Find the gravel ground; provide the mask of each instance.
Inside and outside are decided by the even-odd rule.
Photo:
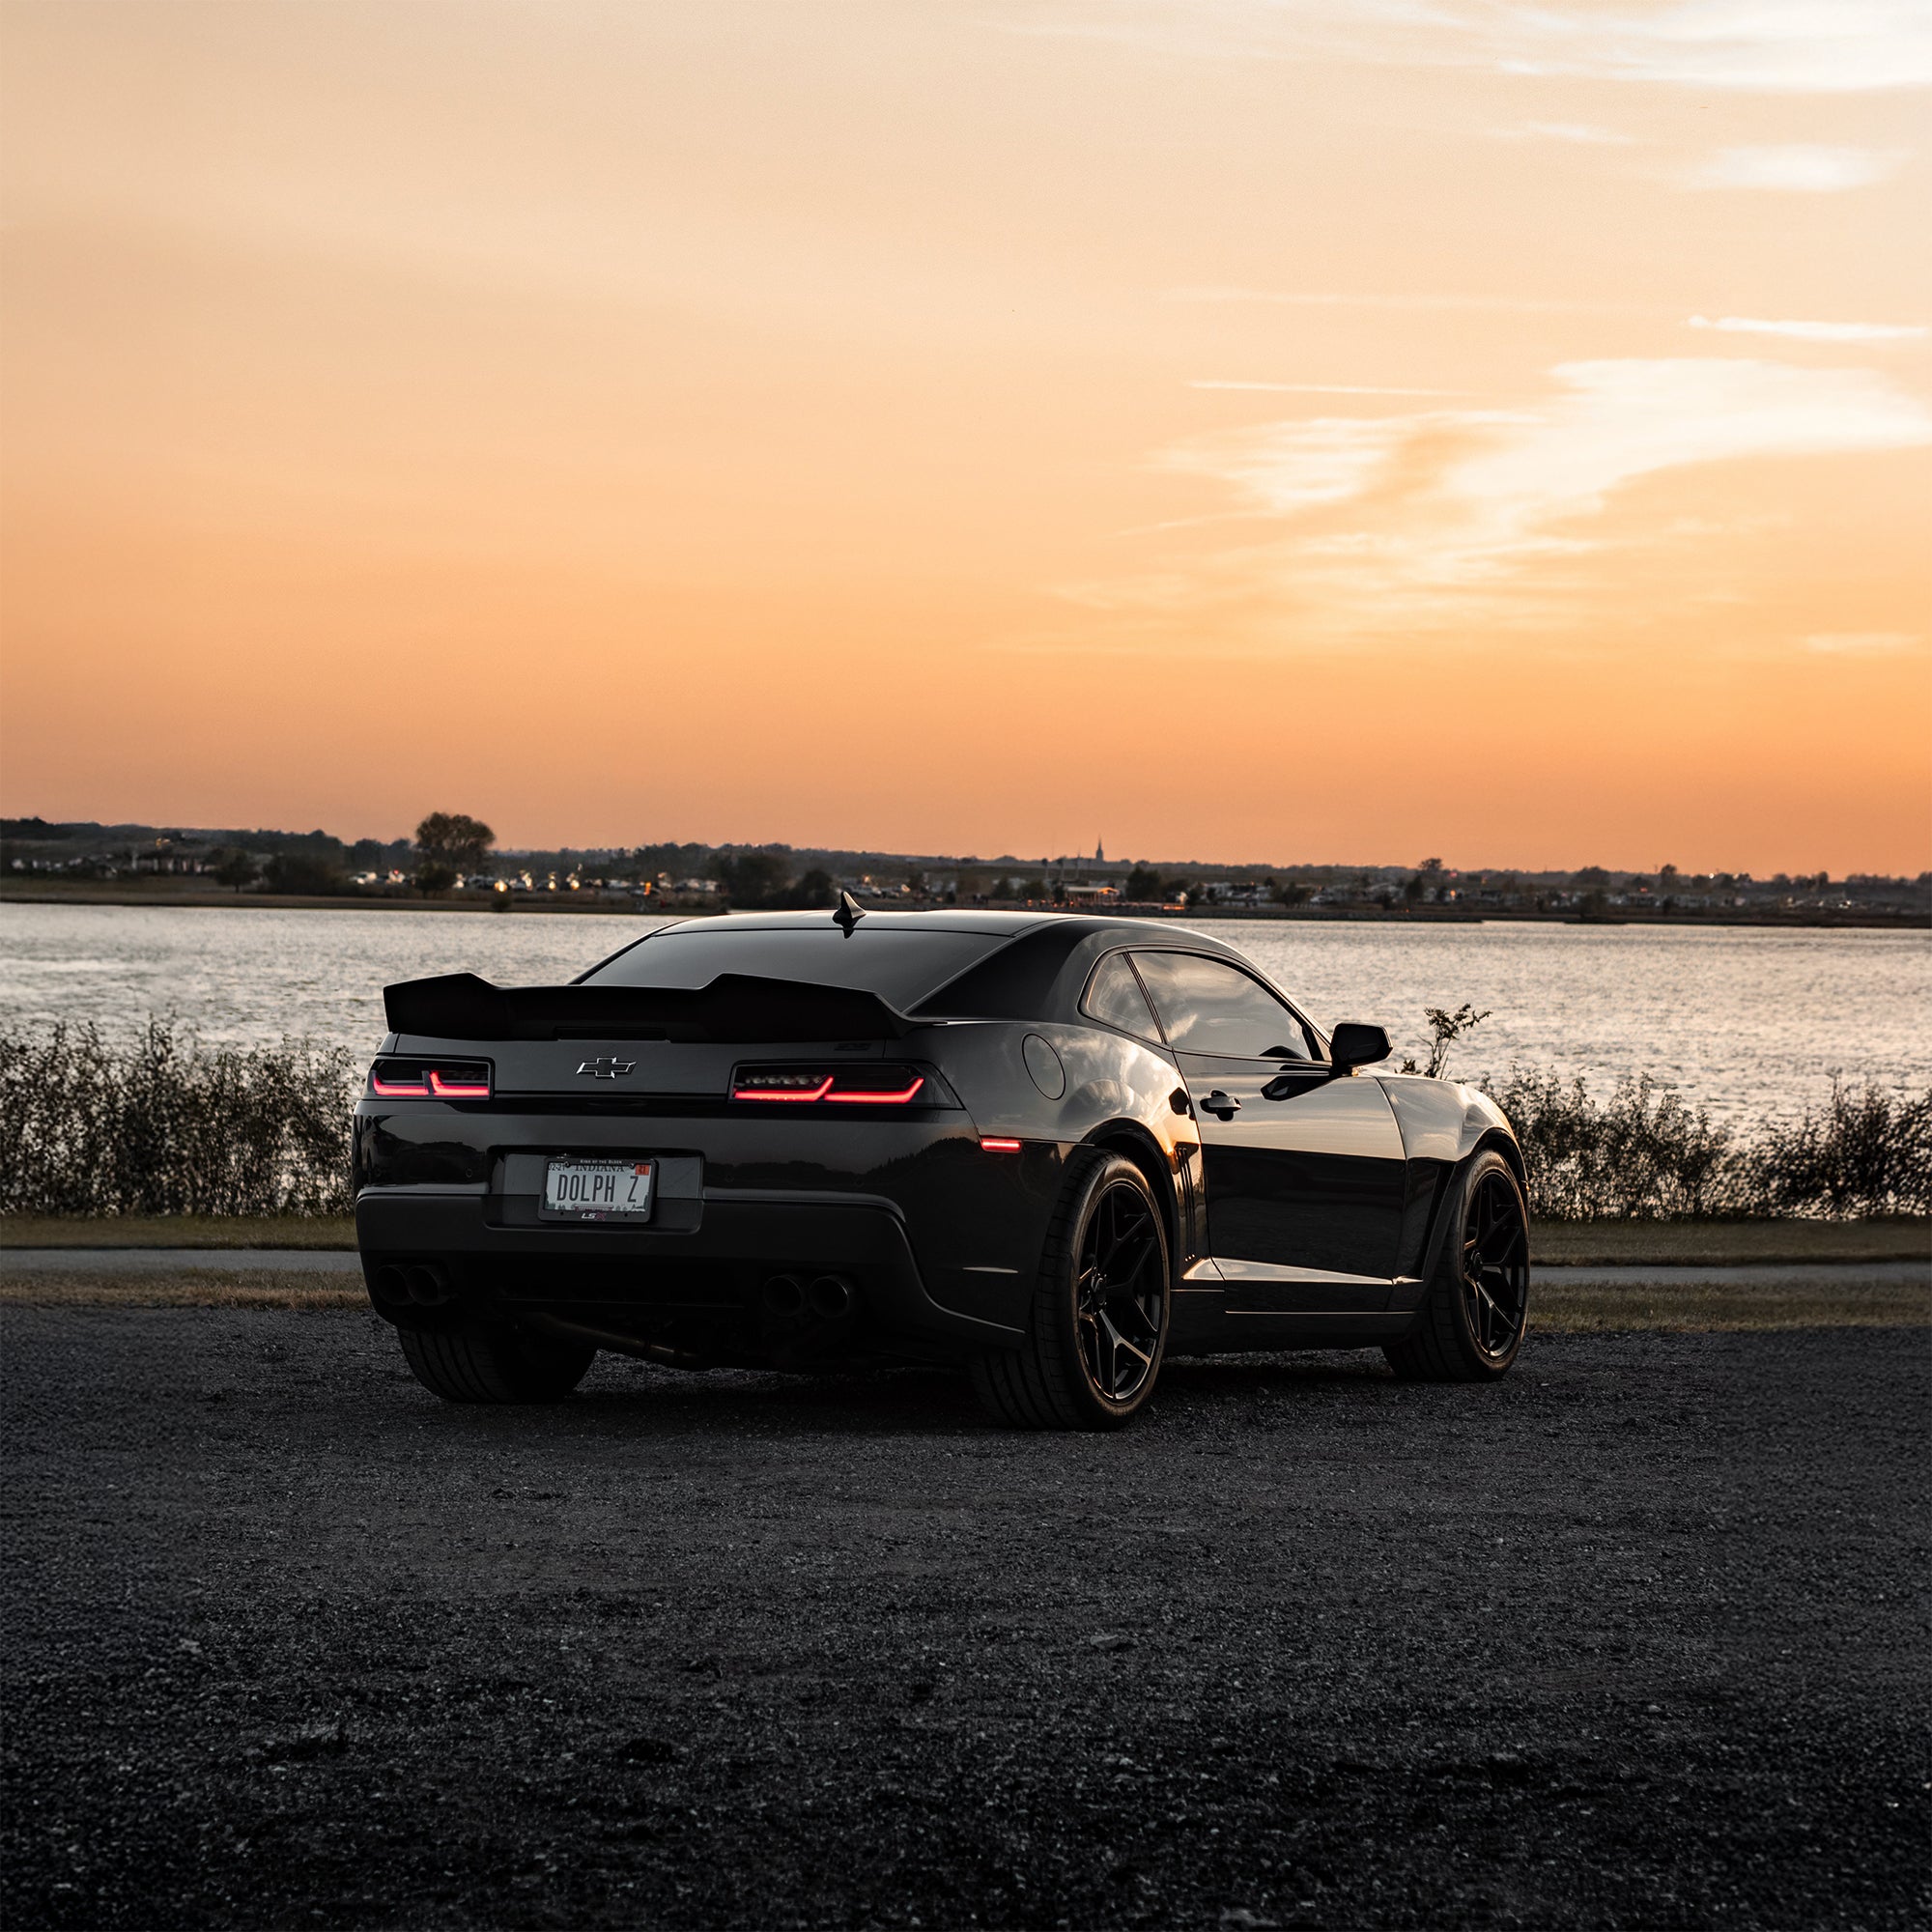
[[[1925,1922],[1928,1849],[1924,1456],[1932,1353],[1922,1330],[1544,1338],[1496,1389],[1405,1388],[1366,1355],[1171,1365],[1152,1414],[1115,1438],[998,1435],[953,1379],[913,1372],[819,1385],[724,1373],[696,1378],[604,1358],[578,1401],[549,1412],[444,1408],[407,1379],[389,1334],[365,1314],[19,1308],[7,1312],[4,1910],[8,1926],[1115,1925],[1892,1927]]]

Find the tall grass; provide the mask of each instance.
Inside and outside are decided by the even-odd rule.
[[[1932,1092],[1914,1095],[1868,1082],[1855,1088],[1835,1080],[1830,1099],[1793,1121],[1774,1121],[1742,1137],[1646,1074],[1621,1080],[1606,1102],[1593,1098],[1584,1080],[1515,1065],[1503,1077],[1479,1082],[1509,1117],[1524,1153],[1533,1212],[1553,1219],[1657,1218],[1698,1216],[1844,1218],[1932,1212]]]
[[[207,1047],[169,1019],[152,1019],[131,1042],[109,1042],[96,1027],[60,1024],[36,1032],[0,1031],[0,1214],[64,1216],[136,1214],[316,1215],[349,1210],[349,1126],[356,1071],[349,1051],[298,1039],[248,1050]]]

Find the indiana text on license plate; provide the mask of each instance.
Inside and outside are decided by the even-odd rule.
[[[648,1159],[566,1157],[551,1159],[547,1169],[544,1207],[546,1215],[599,1220],[648,1220],[651,1211],[655,1163]]]

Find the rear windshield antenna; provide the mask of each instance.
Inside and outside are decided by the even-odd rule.
[[[838,905],[833,915],[834,921],[848,937],[865,915],[865,909],[849,891],[840,889]]]

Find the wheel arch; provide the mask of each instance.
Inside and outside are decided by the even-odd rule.
[[[1513,1134],[1499,1127],[1492,1127],[1482,1133],[1470,1149],[1465,1161],[1485,1151],[1492,1149],[1500,1153],[1513,1172],[1524,1197],[1525,1210],[1529,1206],[1529,1192],[1526,1163],[1520,1145]]]
[[[1461,1235],[1461,1206],[1471,1169],[1486,1151],[1494,1151],[1505,1161],[1522,1192],[1527,1220],[1529,1208],[1526,1167],[1520,1148],[1506,1128],[1492,1127],[1477,1136],[1448,1166],[1424,1244],[1421,1280],[1433,1280],[1435,1270],[1444,1264],[1444,1249]]]
[[[1154,1135],[1139,1122],[1115,1120],[1090,1132],[1081,1145],[1121,1153],[1133,1163],[1147,1180],[1160,1208],[1167,1233],[1171,1280],[1178,1279],[1182,1250],[1179,1203],[1173,1182],[1171,1159]]]

